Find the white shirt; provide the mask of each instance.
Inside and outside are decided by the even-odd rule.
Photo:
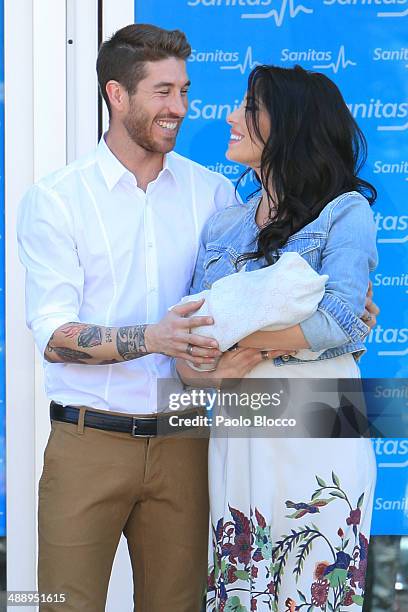
[[[40,181],[29,190],[19,207],[18,234],[20,258],[26,269],[26,318],[42,356],[50,337],[57,328],[68,322],[78,322],[115,327],[158,322],[166,313],[167,309],[188,294],[197,254],[201,230],[208,217],[218,210],[235,202],[234,187],[225,177],[173,152],[166,155],[163,169],[145,192],[139,188],[135,177],[112,153],[102,138],[95,152]],[[154,354],[131,361],[110,365],[51,364],[44,360],[46,392],[50,399],[62,404],[84,405],[95,408],[138,414],[156,412],[156,378],[172,378],[171,360],[163,355]]]

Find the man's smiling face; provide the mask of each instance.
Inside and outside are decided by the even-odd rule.
[[[185,61],[173,57],[153,62],[147,62],[145,66],[146,76],[139,82],[135,93],[129,96],[129,108],[123,120],[123,124],[132,140],[141,147],[148,151],[156,153],[166,153],[174,149],[177,135],[188,108],[188,100],[187,95],[190,84],[187,74]]]

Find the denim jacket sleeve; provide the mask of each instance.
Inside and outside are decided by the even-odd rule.
[[[320,274],[327,274],[329,278],[324,296],[315,313],[300,325],[312,351],[318,352],[337,347],[351,342],[362,341],[369,332],[369,328],[360,318],[364,311],[370,272],[376,267],[378,260],[376,245],[376,229],[370,205],[364,197],[354,192],[338,199],[329,211],[327,241],[323,249]]]
[[[207,246],[208,242],[220,237],[223,232],[246,212],[246,208],[238,198],[234,204],[213,214],[206,222],[201,233],[199,249],[192,282],[190,289],[190,295],[197,293],[203,290],[203,281],[205,272],[204,265]]]
[[[204,264],[206,249],[206,244],[208,240],[209,229],[212,221],[213,217],[210,217],[205,224],[201,233],[198,254],[196,262],[195,267],[194,273],[189,293],[190,295],[198,293],[201,291],[204,272]]]

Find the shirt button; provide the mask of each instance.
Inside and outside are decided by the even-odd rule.
[[[150,248],[154,247],[153,246],[153,243],[152,242],[148,242],[147,246]]]

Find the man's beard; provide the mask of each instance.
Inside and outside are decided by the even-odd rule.
[[[124,121],[124,126],[129,136],[133,142],[147,151],[154,153],[167,153],[174,149],[175,139],[169,140],[166,144],[166,141],[161,142],[155,141],[148,129],[151,124],[151,118],[142,110],[138,110],[132,105]]]

